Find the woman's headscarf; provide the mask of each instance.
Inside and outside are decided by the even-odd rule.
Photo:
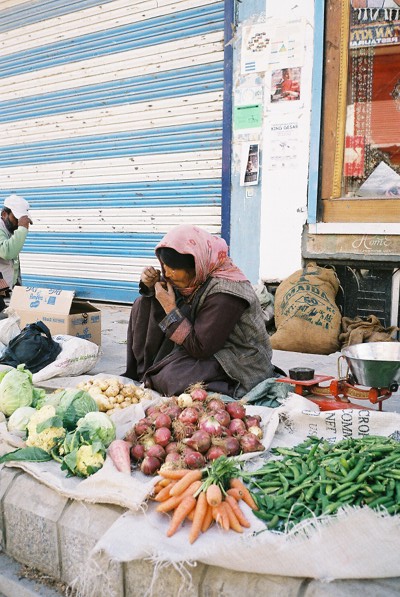
[[[228,247],[225,241],[220,237],[215,236],[204,230],[196,226],[190,225],[182,225],[174,228],[166,234],[156,247],[156,255],[158,255],[158,249],[165,247],[171,248],[180,253],[193,255],[195,262],[195,278],[191,287],[187,289],[180,289],[180,292],[185,295],[189,295],[204,282],[209,277],[221,278],[234,281],[246,281],[247,279],[243,273],[232,261],[228,254]]]

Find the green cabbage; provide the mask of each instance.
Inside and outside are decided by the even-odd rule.
[[[100,440],[106,449],[116,437],[115,425],[108,415],[102,412],[88,412],[83,418],[78,421],[77,427],[77,431],[85,441],[92,443],[96,440]]]
[[[6,372],[0,383],[0,411],[4,413],[7,416],[11,416],[17,408],[25,406],[31,406],[33,398],[32,374],[27,370],[25,370],[23,365],[19,365],[16,369],[12,369]]]
[[[36,412],[35,408],[28,406],[20,407],[15,410],[10,417],[7,424],[8,431],[12,433],[21,437],[25,437],[27,429],[27,425],[32,415]]]
[[[56,409],[57,414],[62,418],[64,427],[69,431],[75,429],[79,419],[83,418],[88,412],[98,411],[98,406],[94,399],[84,390],[72,389],[68,390],[63,390],[58,407]]]

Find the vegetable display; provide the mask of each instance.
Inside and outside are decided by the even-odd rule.
[[[24,365],[20,365],[15,369],[11,369],[0,373],[0,411],[8,417],[12,415],[15,410],[20,407],[31,406],[33,399],[33,392],[32,375],[29,371],[24,369]]]
[[[166,535],[170,537],[175,534],[187,518],[191,525],[189,539],[191,544],[214,523],[225,531],[232,530],[239,533],[250,526],[239,504],[241,499],[256,511],[257,506],[248,490],[238,476],[241,475],[239,463],[234,459],[222,456],[214,460],[211,465],[202,470],[172,469],[160,470],[162,480],[157,483],[154,489],[154,500],[158,503],[156,510],[161,513],[171,513],[171,521]]]
[[[77,388],[87,392],[96,402],[99,411],[104,412],[110,415],[114,412],[118,410],[151,398],[150,392],[132,383],[125,384],[114,377],[110,378],[93,378],[78,384]]]
[[[400,443],[390,438],[378,436],[366,436],[362,438],[350,438],[332,444],[325,440],[311,437],[293,448],[274,448],[270,452],[282,458],[269,461],[259,469],[244,475],[260,509],[254,514],[266,523],[267,528],[271,530],[286,531],[305,519],[322,515],[333,515],[344,505],[374,508],[384,507],[389,514],[400,513]]]
[[[153,475],[160,469],[170,468],[191,469],[199,469],[221,456],[234,456],[244,453],[263,451],[264,447],[261,441],[263,432],[260,426],[261,419],[259,415],[250,416],[241,402],[225,403],[218,394],[209,394],[196,383],[193,389],[177,397],[172,397],[159,404],[150,406],[146,411],[146,416],[138,421],[124,438],[132,444],[131,453],[132,461],[147,475]]]
[[[41,462],[53,459],[61,464],[61,468],[70,476],[86,477],[98,471],[103,465],[105,460],[107,447],[115,440],[116,435],[115,426],[111,419],[104,413],[98,412],[96,403],[86,392],[73,390],[68,392],[61,393],[53,403],[44,404],[40,409],[35,410],[27,423],[27,432],[26,447],[6,454],[0,458],[0,463],[16,461],[28,461]],[[80,414],[85,414],[81,418],[77,418]]]

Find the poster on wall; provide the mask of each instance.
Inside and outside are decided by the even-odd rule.
[[[265,158],[265,163],[267,168],[272,171],[284,168],[288,168],[291,172],[295,169],[304,167],[305,158],[301,150],[301,141],[298,121],[289,115],[283,115],[279,119],[268,123],[265,135],[268,140],[268,154]]]
[[[272,104],[283,103],[300,100],[301,94],[301,67],[294,67],[290,68],[274,69],[271,74],[271,95],[270,99]]]
[[[262,122],[262,104],[250,104],[248,105],[234,106],[233,117],[233,126],[235,130],[239,130],[242,132],[249,130],[254,133],[254,129],[258,129],[261,128]]]
[[[256,72],[263,72],[268,68],[270,51],[270,38],[267,31],[267,24],[264,23],[243,27],[241,54],[241,73],[246,74]]]
[[[258,184],[259,180],[259,143],[245,143],[242,143],[241,150],[240,177],[240,186],[254,186]]]
[[[304,19],[301,19],[291,22],[275,24],[271,32],[270,55],[269,60],[271,69],[294,67],[304,65],[305,27],[306,23]]]

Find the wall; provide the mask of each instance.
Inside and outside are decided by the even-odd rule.
[[[310,141],[311,101],[313,54],[313,32],[314,0],[299,0],[295,3],[288,0],[256,0],[244,0],[237,4],[238,26],[234,36],[233,108],[231,234],[231,253],[234,260],[246,273],[252,282],[267,281],[280,281],[301,266],[301,239],[303,227],[307,219],[307,202]],[[286,66],[276,53],[280,36],[284,42],[296,41],[293,59],[286,53],[288,65],[297,68],[291,71],[300,76],[300,100],[270,102],[278,70]],[[242,40],[248,40],[246,26],[265,23],[265,32],[271,41],[269,59],[265,60],[266,69],[258,72],[244,72],[242,64]],[[259,143],[260,161],[259,183],[254,186],[241,186],[241,167],[243,170],[243,148],[248,142]],[[237,107],[258,103],[262,104],[261,126],[252,130],[237,129]]]

